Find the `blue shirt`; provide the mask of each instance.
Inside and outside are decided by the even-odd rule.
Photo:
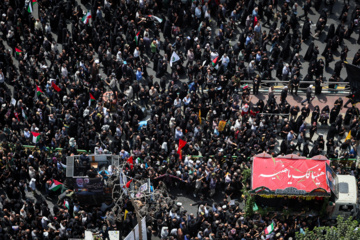
[[[142,80],[142,72],[137,70],[136,73],[136,78],[138,81]]]
[[[254,9],[252,13],[253,18],[254,17],[258,15],[258,12]]]
[[[252,39],[250,36],[247,36],[245,44],[247,46],[250,42]]]

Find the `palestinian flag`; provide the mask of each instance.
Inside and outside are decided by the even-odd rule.
[[[275,229],[274,223],[273,221],[264,231],[266,235],[271,233],[272,231],[273,233],[274,227]]]
[[[212,62],[212,66],[214,67],[217,63],[219,56],[217,56]]]
[[[23,53],[21,52],[23,51],[17,48],[15,48],[15,51],[17,56],[21,54],[19,53]]]
[[[33,6],[35,4],[37,3],[37,0],[33,0],[31,1]]]
[[[84,24],[88,24],[90,19],[92,18],[91,13],[89,10],[86,15],[82,18],[82,21]]]
[[[132,178],[131,180],[127,182],[125,186],[127,187],[125,188],[130,188],[130,185],[133,180]]]
[[[60,189],[63,184],[62,183],[57,181],[58,180],[52,180],[52,183],[50,187],[49,186],[49,190],[54,191],[58,191],[56,190]]]
[[[56,90],[58,92],[62,91],[60,90],[62,89],[58,87],[55,83],[55,81],[52,81],[51,84],[55,91]]]
[[[133,167],[134,164],[133,161],[133,157],[132,156],[128,158],[126,162],[129,163],[131,169],[133,169],[134,165]]]
[[[138,44],[140,34],[140,32],[139,30],[135,37],[135,40],[137,46]]]
[[[88,106],[91,106],[91,103],[96,100],[92,94],[90,93],[89,92],[90,99],[89,97]]]
[[[64,208],[65,208],[69,209],[70,207],[69,202],[66,200],[65,199],[63,204]]]
[[[40,96],[43,92],[36,84],[36,96]]]
[[[90,93],[89,92],[90,100],[91,101],[95,101],[96,100],[94,96]]]
[[[32,5],[34,5],[29,2],[27,10],[29,13],[32,13],[33,11]]]
[[[33,143],[35,143],[39,142],[40,138],[40,133],[36,132],[31,132],[33,136]]]

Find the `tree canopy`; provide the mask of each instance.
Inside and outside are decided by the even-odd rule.
[[[347,240],[356,240],[360,239],[360,232],[358,228],[359,224],[358,221],[352,219],[351,217],[345,220],[343,217],[339,216],[337,218],[337,226],[326,226],[316,227],[311,231],[305,228],[305,234],[300,233],[296,233],[296,239],[301,240],[332,240],[336,239]]]

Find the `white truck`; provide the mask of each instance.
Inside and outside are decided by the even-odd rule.
[[[345,219],[351,216],[354,218],[356,218],[359,212],[358,197],[358,190],[357,181],[355,177],[351,175],[337,175],[338,183],[337,189],[339,193],[337,198],[335,198],[335,205],[331,215],[331,219],[336,219],[338,215],[344,217]]]

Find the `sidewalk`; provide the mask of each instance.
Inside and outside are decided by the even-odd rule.
[[[309,117],[306,118],[306,122],[310,124],[311,118],[311,114],[314,109],[314,107],[318,105],[321,111],[326,105],[329,105],[330,110],[333,108],[335,100],[339,98],[340,97],[339,95],[335,96],[336,95],[318,94],[320,95],[315,95],[315,97],[313,101],[309,105],[311,111]],[[294,95],[291,95],[289,91],[287,98],[286,99],[288,103],[292,106],[294,106],[299,105],[300,109],[305,105],[301,105],[301,101],[305,100],[307,95],[303,94],[299,94],[298,96]],[[253,104],[257,103],[259,99],[262,99],[266,105],[266,103],[268,99],[268,94],[259,92],[259,94],[255,96],[251,94],[250,96],[252,97],[251,101]],[[275,93],[275,97],[278,104],[280,103],[280,93]],[[340,113],[344,116],[347,110],[347,108],[341,108]],[[346,103],[348,99],[344,96],[340,96],[343,100],[344,104]],[[322,127],[320,123],[318,127]]]

